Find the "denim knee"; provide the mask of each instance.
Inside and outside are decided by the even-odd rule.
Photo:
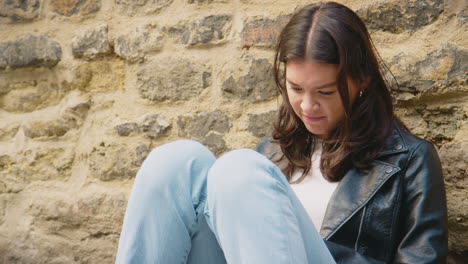
[[[251,149],[238,149],[226,153],[217,160],[212,167],[208,176],[208,192],[224,193],[222,194],[227,196],[229,192],[237,196],[239,192],[260,184],[273,186],[279,184],[284,184],[285,180],[284,176],[272,162],[263,155]]]
[[[210,169],[209,168],[215,160],[215,156],[204,146],[198,142],[191,140],[177,140],[154,148],[147,156],[137,174],[137,181],[144,182],[145,188],[165,188],[170,187],[175,184],[181,184],[181,180],[186,182],[191,181],[190,177],[197,175],[197,171]],[[185,177],[185,179],[180,179],[180,177]]]

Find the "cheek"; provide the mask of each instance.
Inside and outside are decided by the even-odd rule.
[[[337,100],[333,104],[332,103],[328,109],[329,112],[332,116],[334,121],[337,122],[344,118],[345,112],[344,114],[344,109],[341,103],[341,100]]]
[[[292,95],[288,95],[289,102],[295,112],[297,113],[297,111],[298,111],[300,107],[301,101],[300,97]]]

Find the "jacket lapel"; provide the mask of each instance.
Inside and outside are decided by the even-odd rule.
[[[401,170],[398,166],[378,160],[374,160],[371,166],[368,170],[362,170],[353,168],[348,171],[335,190],[330,199],[320,231],[322,237],[327,240],[343,225],[366,204],[388,179]],[[378,155],[378,157],[404,152],[408,150],[406,145],[403,141],[398,128],[396,128],[393,135],[386,140],[384,149]]]
[[[400,168],[384,162],[374,161],[371,168],[368,170],[364,171],[354,168],[349,171],[348,172],[339,184],[331,197],[326,211],[320,233],[326,240],[330,237],[345,223],[360,209],[366,204],[377,191],[389,178],[400,170]]]

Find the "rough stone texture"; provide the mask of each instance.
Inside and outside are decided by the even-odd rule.
[[[73,56],[77,58],[94,59],[99,56],[111,53],[112,49],[109,43],[108,38],[108,30],[107,25],[101,25],[94,28],[88,29],[82,32],[81,32],[72,39],[72,50]]]
[[[117,91],[123,89],[125,76],[123,61],[119,60],[95,60],[97,61],[92,61],[82,64],[75,69],[73,79],[69,82],[65,82],[66,87],[70,89],[77,89],[86,92],[96,92]]]
[[[276,94],[275,85],[273,77],[272,64],[266,59],[245,58],[244,60],[245,64],[243,64],[240,71],[227,70],[226,78],[222,84],[221,88],[224,96],[228,98],[245,100],[251,102],[257,102],[267,100],[273,98]]]
[[[16,239],[9,241],[0,240],[2,259],[9,263],[109,263],[114,262],[115,250],[114,246],[117,242],[126,204],[127,196],[121,192],[111,192],[80,193],[73,190],[71,195],[67,196],[63,193],[48,192],[42,199],[31,199],[28,203],[28,210],[32,217],[31,224],[45,227],[40,230],[29,227],[20,226],[14,229],[4,232],[10,235],[16,234]],[[68,237],[79,237],[73,241]]]
[[[40,11],[40,4],[41,4],[40,0],[7,0],[0,2],[0,17],[7,17],[13,22],[21,22],[30,21],[38,18]]]
[[[357,11],[358,15],[363,19],[367,26],[371,29],[387,31],[394,33],[400,33],[405,30],[414,31],[435,21],[444,10],[444,0],[396,0],[398,1],[379,2],[361,10]]]
[[[61,60],[62,54],[62,50],[60,44],[44,35],[29,34],[14,41],[11,41],[0,43],[0,69],[3,69],[7,67],[13,68],[34,67],[53,67]]]
[[[7,155],[0,155],[0,189],[1,193],[17,193],[23,191],[31,182],[40,181],[60,180],[61,181],[68,179],[71,174],[71,167],[74,161],[75,155],[72,149],[56,148],[39,148],[35,149],[30,149],[16,153],[14,157]]]
[[[251,114],[249,115],[249,119],[248,130],[255,136],[259,138],[262,138],[266,136],[271,136],[271,134],[273,127],[273,123],[275,119],[276,121],[277,112],[278,111],[274,110],[272,111],[271,111],[259,114]]]
[[[19,125],[15,124],[9,124],[5,126],[5,124],[1,124],[2,127],[0,127],[0,141],[5,141],[9,140],[15,136],[18,131],[19,127]]]
[[[1,199],[0,197],[0,225],[3,224],[5,215],[6,214],[7,200],[5,199]]]
[[[131,123],[125,123],[115,126],[114,129],[120,137],[121,136],[128,136],[131,134],[135,134],[140,132],[140,128],[138,124],[133,122],[129,122]]]
[[[232,15],[211,15],[191,23],[189,25],[182,27],[181,32],[182,30],[181,41],[182,43],[191,46],[209,43],[214,44],[219,43],[226,39],[226,35],[227,36],[231,27]]]
[[[69,131],[81,127],[90,107],[90,102],[83,102],[71,107],[66,109],[64,112],[58,119],[41,121],[35,121],[28,124],[23,128],[25,136],[30,138],[53,137],[59,137],[65,135]]]
[[[231,1],[229,0],[187,0],[187,3],[192,4],[194,3],[199,4],[203,4],[220,3],[227,3]]]
[[[152,114],[154,115],[149,115],[145,116],[142,120],[138,120],[134,122],[129,122],[118,125],[114,127],[114,131],[115,130],[119,136],[132,136],[138,134],[144,134],[151,139],[155,139],[164,135],[168,134],[172,126],[168,120],[164,116],[156,114]]]
[[[3,95],[0,94],[0,108],[10,112],[29,112],[47,107],[49,106],[58,104],[63,97],[69,92],[68,88],[56,83],[55,81],[45,80],[39,80],[32,82],[23,82],[11,83],[9,90],[9,92]]]
[[[430,139],[434,142],[438,142],[452,140],[456,134],[461,128],[460,125],[462,120],[467,120],[467,115],[457,106],[451,105],[431,106],[429,105],[420,111],[422,114],[422,118],[426,121],[427,125],[427,132],[426,137]]]
[[[53,11],[61,15],[69,17],[75,15],[86,15],[94,13],[100,10],[101,6],[101,0],[51,0],[50,5]]]
[[[468,120],[466,113],[456,104],[435,104],[437,103],[427,104],[422,103],[417,105],[412,109],[405,111],[398,110],[399,115],[401,116],[412,132],[419,136],[427,139],[440,146],[448,141],[453,140],[455,136],[462,128],[462,122]]]
[[[150,151],[150,146],[145,143],[141,143],[136,146],[128,146],[127,144],[109,143],[101,142],[99,145],[93,148],[90,154],[90,159],[89,164],[92,176],[102,181],[110,181],[134,178],[139,167]],[[125,153],[125,155],[121,154]]]
[[[265,47],[270,48],[274,47],[277,43],[278,37],[282,28],[285,26],[291,17],[291,15],[282,15],[274,18],[262,17],[255,17],[247,19],[244,24],[244,28],[241,34],[242,38],[242,46],[245,47]]]
[[[82,235],[88,237],[96,237],[109,235],[111,234],[118,235],[120,231],[120,225],[117,223],[123,220],[124,210],[121,209],[126,205],[127,196],[121,193],[112,195],[104,193],[98,193],[85,196],[82,195],[70,201],[56,200],[51,202],[43,201],[33,201],[30,207],[32,211],[32,215],[39,221],[43,221],[47,231],[54,233],[58,231],[73,228],[73,226],[82,226],[84,231]],[[110,217],[110,219],[104,219],[103,212]]]
[[[468,9],[466,8],[462,10],[456,15],[459,20],[457,21],[460,26],[465,26],[465,25],[468,21]]]
[[[446,144],[439,150],[439,154],[442,161],[442,165],[445,179],[451,182],[455,182],[458,180],[464,180],[466,184],[468,179],[466,177],[468,174],[468,163],[466,162],[468,159],[468,141],[466,142],[462,142],[450,143]],[[468,210],[464,212],[468,214]]]
[[[155,61],[142,67],[137,74],[137,87],[140,93],[141,97],[154,101],[160,101],[169,100],[173,101],[180,100],[188,100],[198,95],[207,87],[211,84],[211,69],[206,66],[194,61],[183,59],[174,60],[173,58],[163,58],[159,61]]]
[[[0,96],[6,94],[11,91],[13,90],[22,89],[28,87],[35,86],[37,85],[37,81],[33,80],[34,81],[26,80],[28,81],[23,80],[9,81],[7,81],[6,80],[0,84]]]
[[[461,252],[466,251],[466,246],[468,243],[468,237],[465,235],[468,231],[468,227],[466,223],[468,220],[468,198],[466,194],[468,187],[468,165],[466,161],[468,160],[468,142],[464,142],[450,143],[443,146],[439,151],[440,157],[442,161],[444,176],[446,180],[447,199],[448,209],[448,216],[450,236],[450,246],[454,251]]]
[[[292,11],[308,3],[288,0],[181,0],[116,0],[108,2],[97,0],[0,0],[0,146],[0,263],[35,263],[114,263],[125,206],[137,171],[149,151],[155,147],[182,138],[189,138],[200,141],[218,155],[229,149],[255,146],[263,135],[269,134],[270,126],[278,104],[271,67],[277,35]],[[342,1],[354,8],[362,8],[359,13],[366,17],[375,45],[401,85],[401,90],[393,89],[397,112],[414,133],[435,143],[442,162],[448,200],[450,255],[448,264],[465,264],[468,257],[467,177],[468,105],[466,27],[468,8],[467,0],[399,0],[363,1]],[[107,34],[93,39],[114,47],[115,54],[79,59],[72,54],[72,38],[85,30],[93,31],[103,24],[108,26]]]
[[[188,138],[198,140],[207,145],[217,156],[227,149],[225,142],[222,136],[225,133],[232,127],[231,122],[226,114],[219,110],[216,110],[212,112],[205,112],[194,115],[187,115],[179,116],[177,123],[179,127],[178,135],[184,138]]]
[[[171,4],[174,0],[141,0],[137,1],[131,0],[115,0],[116,5],[119,7],[120,12],[126,14],[130,16],[137,14],[149,14],[157,12],[163,9]]]
[[[163,42],[163,36],[156,28],[156,27],[150,24],[138,27],[128,33],[121,35],[115,39],[114,44],[115,53],[119,56],[128,61],[133,62],[142,61],[149,55],[162,49]]]
[[[397,97],[401,101],[408,101],[417,99],[421,96],[449,93],[455,93],[468,94],[467,85],[467,79],[468,65],[464,62],[468,60],[468,50],[459,48],[452,45],[446,45],[442,48],[429,53],[424,59],[417,59],[408,54],[401,54],[395,57],[389,64],[390,69],[397,79],[400,86]],[[394,79],[389,77],[390,81]]]

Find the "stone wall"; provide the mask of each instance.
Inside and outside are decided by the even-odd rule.
[[[314,1],[264,0],[11,0],[0,2],[0,263],[113,263],[126,203],[136,171],[148,152],[158,145],[181,138],[191,138],[203,142],[218,154],[237,147],[254,147],[260,138],[268,133],[278,105],[271,70],[274,44],[279,30],[296,8]],[[341,2],[358,11],[370,28],[375,44],[384,60],[400,83],[401,88],[394,91],[399,115],[416,134],[434,142],[439,150],[445,175],[449,212],[451,263],[462,263],[462,258],[468,256],[468,201],[467,197],[468,123],[468,64],[467,3],[463,0],[350,0]]]

